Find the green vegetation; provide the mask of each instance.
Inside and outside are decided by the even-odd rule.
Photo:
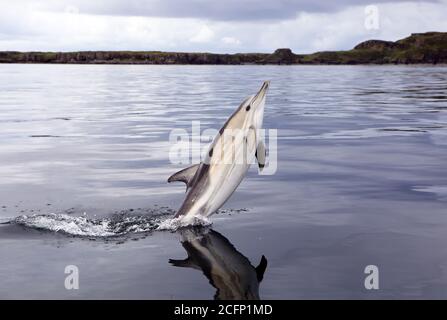
[[[81,63],[104,64],[404,64],[427,63],[433,64],[442,63],[447,63],[447,33],[437,32],[429,32],[427,33],[413,34],[406,38],[395,42],[379,40],[370,40],[360,43],[351,50],[341,51],[327,51],[304,55],[296,55],[289,49],[279,49],[271,54],[254,53],[236,54],[218,54],[199,52],[188,53],[184,52],[138,51],[93,51],[71,52],[26,52],[6,51],[0,52],[0,63]]]
[[[397,64],[426,63],[447,63],[447,33],[434,32],[419,34],[413,34],[409,37],[395,42],[390,42],[378,40],[369,40],[357,45],[354,49],[347,51],[319,52],[305,56],[299,61],[300,63],[311,64],[386,64],[390,63]]]

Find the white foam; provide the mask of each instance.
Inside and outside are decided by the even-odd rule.
[[[65,234],[77,236],[102,237],[106,237],[117,236],[132,233],[137,233],[153,231],[163,219],[162,217],[146,216],[121,216],[109,218],[97,219],[90,219],[85,216],[80,217],[72,216],[65,214],[54,214],[49,214],[22,216],[17,217],[11,222],[30,228],[65,233]]]
[[[0,218],[0,224],[9,224],[10,222],[13,218],[9,218],[5,217],[4,218]]]
[[[64,213],[59,213],[24,215],[11,219],[7,219],[3,223],[15,224],[30,228],[76,236],[85,237],[107,237],[120,236],[128,234],[142,233],[156,231],[175,231],[181,228],[196,226],[208,227],[213,223],[206,217],[199,216],[185,219],[185,217],[175,218],[170,218],[174,212],[168,208],[163,207],[151,210],[152,214],[134,215],[123,213],[115,214],[109,217],[95,219],[89,218],[85,212],[82,216],[76,216]],[[244,212],[248,209],[225,209],[218,212],[229,214],[236,212]]]
[[[189,219],[184,219],[186,218],[182,217],[167,219],[161,222],[158,226],[156,230],[171,231],[175,231],[181,228],[193,226],[209,226],[213,223],[206,217],[201,216],[197,216]]]
[[[94,222],[89,220],[85,217],[74,217],[63,214],[47,214],[45,215],[41,215],[19,216],[13,221],[18,224],[26,227],[57,232],[63,232],[67,234],[81,236],[92,236],[105,237],[115,235],[109,228],[110,220],[105,219]]]

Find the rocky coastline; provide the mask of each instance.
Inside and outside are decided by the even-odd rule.
[[[278,65],[306,64],[313,65],[323,64],[334,65],[345,64],[349,65],[360,64],[443,64],[447,63],[447,33],[441,32],[429,32],[413,34],[406,38],[394,42],[379,40],[369,40],[356,45],[353,49],[344,51],[326,51],[309,54],[296,54],[287,48],[281,48],[270,54],[266,53],[246,53],[228,54],[146,51],[90,51],[68,52],[34,52],[0,51],[0,63],[48,63],[71,64],[182,64],[201,65],[205,64],[222,65],[242,65],[251,64],[258,65],[269,64]]]

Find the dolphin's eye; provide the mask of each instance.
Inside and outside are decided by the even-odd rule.
[[[251,107],[249,104],[246,108],[246,111],[249,111]]]

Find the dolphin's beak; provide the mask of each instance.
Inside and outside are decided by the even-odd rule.
[[[265,97],[270,84],[270,81],[265,81],[262,86],[260,90],[258,92],[253,98],[251,104],[251,105],[255,107],[261,104],[261,103]]]

